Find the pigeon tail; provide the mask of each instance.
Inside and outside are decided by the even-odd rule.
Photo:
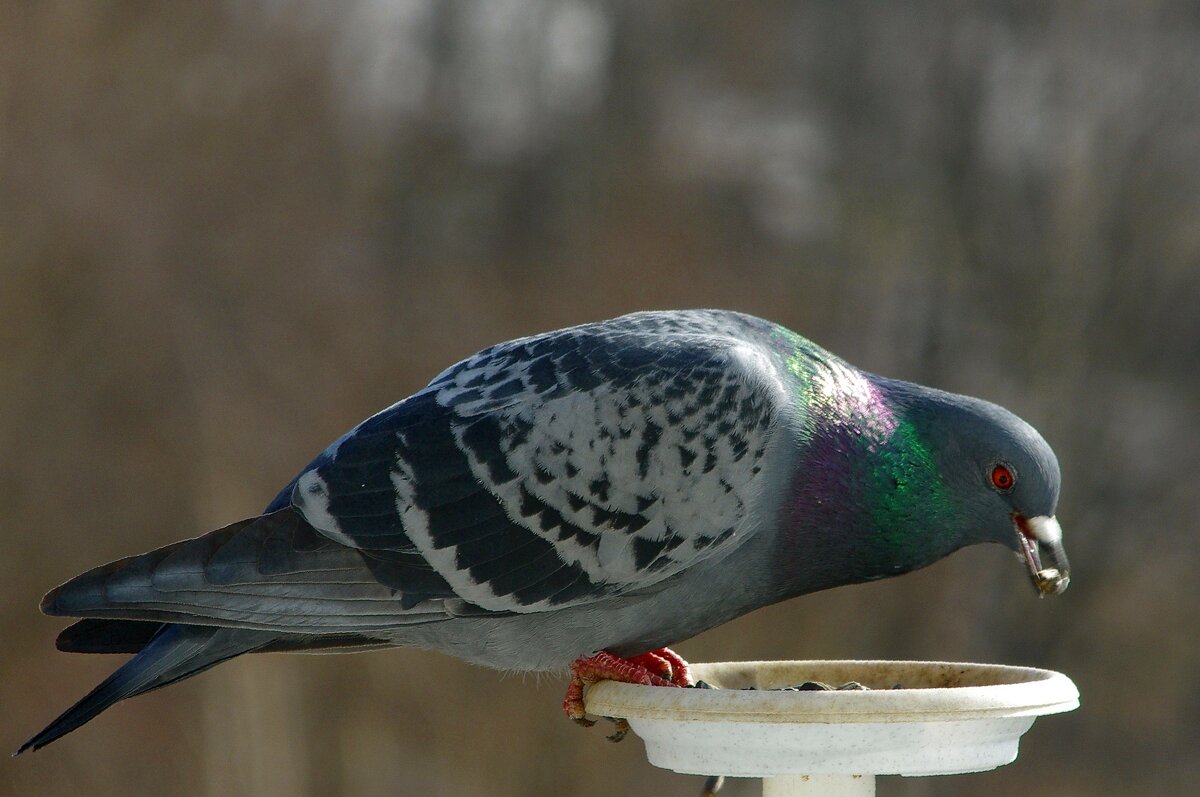
[[[197,674],[217,664],[270,643],[274,637],[267,633],[215,627],[178,624],[166,624],[141,651],[45,728],[21,746],[16,755],[43,747],[80,727],[118,701],[141,694]]]

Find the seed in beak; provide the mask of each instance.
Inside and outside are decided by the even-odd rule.
[[[1069,576],[1062,574],[1057,568],[1045,568],[1038,571],[1035,575],[1035,584],[1040,596],[1051,594],[1060,594],[1065,591],[1069,583]]]

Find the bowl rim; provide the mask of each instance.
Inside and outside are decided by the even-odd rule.
[[[752,690],[739,688],[679,689],[602,681],[587,688],[584,701],[590,714],[631,719],[703,722],[777,723],[918,722],[1033,716],[1069,711],[1079,706],[1079,691],[1067,676],[1051,670],[1011,665],[940,661],[847,659],[840,660],[746,661],[699,663],[692,665],[693,677],[719,685],[751,676],[782,683],[804,680],[822,680],[821,670],[837,673],[835,680],[861,680],[845,674],[862,671],[862,680],[878,680],[879,672],[896,672],[896,677],[922,675],[927,679],[933,674],[996,680],[968,685],[929,686],[837,691],[781,691],[770,687]]]

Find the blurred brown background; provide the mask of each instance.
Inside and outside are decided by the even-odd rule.
[[[1080,685],[1083,708],[1036,724],[1016,764],[988,774],[880,782],[881,795],[1186,793],[1200,778],[1200,605],[1196,426],[1200,411],[1200,18],[1193,3],[855,3],[658,4],[525,0],[449,4],[428,0],[247,0],[199,4],[60,2],[0,4],[0,567],[4,646],[0,661],[0,746],[11,750],[112,669],[117,659],[55,654],[56,621],[36,612],[41,593],[82,569],[255,514],[310,456],[361,418],[411,392],[449,363],[497,340],[645,308],[732,307],[781,321],[867,369],[994,399],[1032,421],[1058,450],[1066,479],[1059,512],[1077,578],[1063,598],[1038,602],[1010,553],[975,548],[905,579],[814,595],[760,612],[679,646],[687,658],[905,657],[995,661],[1063,669]],[[346,657],[245,657],[179,686],[122,704],[49,750],[0,763],[0,791],[7,794],[354,795],[693,795],[700,780],[651,769],[637,740],[615,746],[566,722],[558,706],[565,680],[508,676],[408,650]],[[730,796],[757,794],[755,783],[731,781]]]

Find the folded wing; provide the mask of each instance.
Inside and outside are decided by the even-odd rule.
[[[779,384],[765,355],[739,339],[709,334],[662,336],[608,326],[575,329],[495,346],[451,368],[418,394],[369,419],[334,445],[298,478],[287,498],[320,533],[348,547],[423,559],[460,599],[489,611],[520,612],[543,611],[650,588],[704,559],[725,554],[737,545],[770,435]],[[407,591],[406,582],[388,582]]]

